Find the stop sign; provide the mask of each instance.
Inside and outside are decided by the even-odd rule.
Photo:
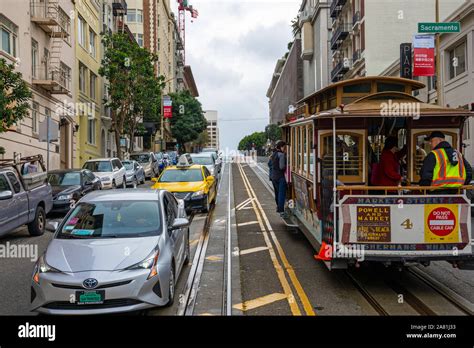
[[[456,225],[456,219],[455,215],[453,211],[447,208],[443,207],[438,207],[432,211],[428,216],[427,224],[431,232],[436,235],[442,237],[449,235],[455,229]]]

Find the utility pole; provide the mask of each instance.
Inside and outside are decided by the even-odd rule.
[[[436,33],[436,79],[437,99],[437,103],[439,106],[443,106],[441,88],[441,76],[440,61],[441,63],[440,54],[440,33]],[[436,23],[439,23],[439,0],[435,0],[436,14]]]

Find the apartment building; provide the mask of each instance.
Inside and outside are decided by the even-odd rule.
[[[440,67],[441,103],[446,106],[474,110],[474,3],[471,1],[466,1],[453,12],[444,20],[447,22],[461,22],[461,33],[445,33],[440,36]],[[426,87],[424,89],[415,92],[415,96],[421,100],[428,103],[438,103],[437,95],[436,77],[414,77],[419,81],[425,83]],[[467,119],[462,136],[463,142],[465,145],[465,156],[470,163],[474,163],[474,120]],[[400,60],[396,59],[393,63],[384,70],[381,74],[387,76],[400,76]]]
[[[266,95],[269,100],[269,124],[277,124],[285,121],[285,116],[289,113],[291,106],[296,106],[298,101],[304,97],[303,92],[303,61],[301,57],[301,38],[296,38],[293,42],[289,51],[286,55],[277,61],[268,90]]]
[[[0,58],[5,59],[8,63],[16,65],[16,71],[20,72],[31,90],[33,96],[30,105],[30,114],[9,131],[0,134],[0,145],[6,149],[5,158],[42,154],[47,159],[48,144],[40,140],[40,129],[49,117],[52,121],[53,127],[58,127],[58,139],[49,143],[49,169],[68,168],[72,167],[75,161],[77,130],[75,115],[76,106],[74,102],[75,87],[71,82],[75,61],[74,51],[75,41],[70,13],[74,12],[74,2],[70,0],[34,0],[26,1],[4,0],[0,2]]]
[[[301,36],[301,57],[303,60],[303,93],[305,97],[325,87],[330,84],[330,67],[328,63],[331,56],[328,40],[329,40],[332,21],[329,16],[330,0],[303,0],[298,15],[298,25]]]
[[[412,41],[412,36],[417,33],[419,22],[435,22],[435,0],[395,0],[389,1],[367,0],[332,0],[329,11],[332,22],[330,42],[331,56],[330,78],[333,83],[345,79],[361,76],[379,75],[387,66],[387,62],[393,62],[399,55],[399,47],[400,43]],[[440,2],[440,20],[444,19],[464,2],[464,0],[449,0]]]
[[[213,110],[207,110],[203,112],[207,122],[208,144],[207,142],[206,147],[210,147],[214,148],[219,149],[219,137],[218,116],[218,112]]]
[[[98,0],[75,0],[75,7],[74,11],[75,15],[74,25],[76,36],[76,46],[75,44],[76,57],[74,69],[76,93],[75,98],[77,105],[76,115],[79,128],[78,154],[76,162],[76,167],[81,167],[84,162],[93,158],[102,157],[100,132],[101,112],[101,94],[99,89],[102,84],[99,74],[99,69],[101,64],[100,47],[101,43],[100,39],[101,27],[101,11],[102,3]]]

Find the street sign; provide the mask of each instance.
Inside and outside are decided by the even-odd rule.
[[[413,78],[412,69],[412,44],[410,43],[402,43],[400,46],[400,77],[405,78],[411,79]]]
[[[59,126],[58,123],[49,117],[47,117],[44,121],[39,123],[39,132],[38,137],[40,142],[53,142],[58,141],[59,135],[59,129],[58,131]],[[48,138],[48,134],[49,132],[49,136]]]
[[[418,23],[418,32],[421,33],[457,33],[461,31],[461,27],[460,22],[456,22],[434,23],[427,22],[425,23]]]
[[[171,97],[167,96],[163,96],[163,116],[165,119],[172,118],[172,102]]]
[[[414,35],[413,40],[413,76],[435,76],[435,42],[433,34],[426,34],[424,35]]]

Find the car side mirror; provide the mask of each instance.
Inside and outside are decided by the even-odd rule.
[[[57,221],[51,222],[52,221],[48,222],[47,223],[45,227],[47,231],[54,232],[56,231],[59,225],[59,223]]]
[[[206,180],[211,183],[215,180],[214,176],[208,176]]]
[[[172,231],[179,229],[181,229],[189,226],[190,224],[189,220],[186,218],[176,218],[173,222],[171,226],[168,228]]]
[[[158,179],[156,178],[152,178],[151,181],[157,183],[158,181]]]
[[[118,167],[114,167],[113,171],[114,169],[114,172],[119,170],[119,168]]]
[[[5,191],[0,192],[0,200],[5,200],[9,199],[13,197],[13,192],[9,190]]]

